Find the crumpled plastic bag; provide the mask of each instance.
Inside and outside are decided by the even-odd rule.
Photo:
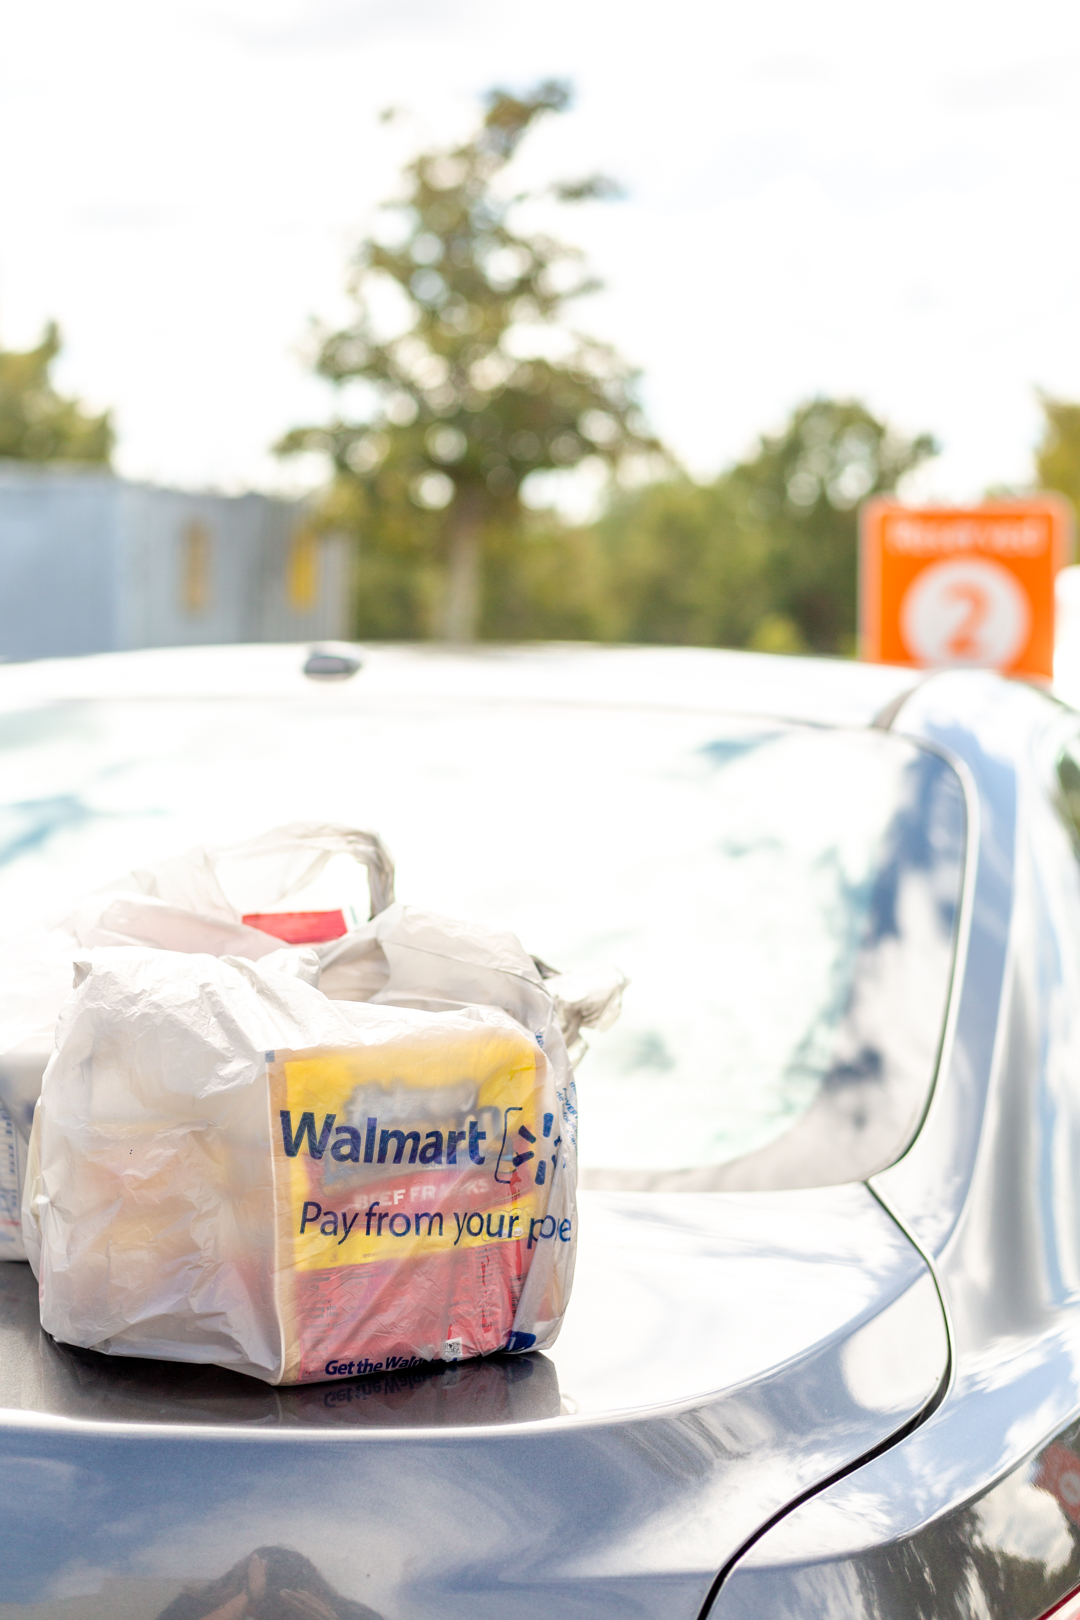
[[[266,932],[268,926],[296,935],[298,918],[305,937],[330,929],[342,935],[356,924],[361,892],[338,874],[339,906],[318,912],[289,910],[291,900],[310,892],[333,859],[347,869],[347,858],[366,869],[371,914],[381,911],[393,900],[394,864],[376,835],[336,825],[297,822],[232,846],[194,849],[149,868],[129,873],[83,899],[51,927],[39,929],[0,950],[0,1259],[25,1259],[19,1212],[27,1144],[44,1071],[53,1050],[56,1018],[72,986],[72,961],[79,952],[98,945],[139,944],[188,953],[233,954],[255,961],[281,948],[282,936]]]
[[[35,1115],[23,1207],[24,1241],[39,1281],[42,1323],[57,1339],[109,1353],[212,1362],[276,1383],[306,1382],[552,1344],[568,1302],[576,1247],[576,1096],[564,1031],[614,1018],[623,980],[565,988],[509,935],[394,904],[336,940],[268,951],[257,960],[127,946],[98,946],[79,956]]]

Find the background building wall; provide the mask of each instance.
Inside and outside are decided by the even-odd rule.
[[[345,539],[315,535],[303,504],[252,494],[233,497],[136,485],[93,470],[0,464],[0,658],[21,659],[141,647],[259,641],[345,639],[350,631],[349,549]]]

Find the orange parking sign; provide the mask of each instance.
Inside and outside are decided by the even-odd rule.
[[[1027,500],[989,503],[973,508],[910,508],[885,498],[867,502],[861,514],[860,567],[860,656],[871,661],[925,667],[969,666],[992,667],[1010,673],[1052,678],[1054,642],[1054,579],[1071,553],[1071,514],[1066,501],[1050,494]]]

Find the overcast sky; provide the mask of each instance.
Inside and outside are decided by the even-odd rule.
[[[562,234],[583,244],[608,288],[579,308],[579,324],[616,343],[643,371],[643,396],[654,426],[698,475],[713,474],[814,392],[859,396],[903,429],[934,431],[945,452],[919,492],[967,499],[988,484],[1028,479],[1038,422],[1035,388],[1080,400],[1080,9],[1073,0],[814,0],[623,0],[93,0],[0,0],[0,344],[23,347],[55,316],[66,334],[62,384],[115,411],[123,473],[180,485],[279,487],[298,476],[267,453],[286,427],[325,416],[330,396],[303,368],[309,318],[340,319],[347,253],[393,186],[400,162],[422,143],[466,133],[485,87],[566,76],[576,85],[575,109],[535,133],[521,166],[536,181],[603,168],[624,182],[626,201],[567,211]],[[415,115],[384,126],[376,115],[391,104]]]

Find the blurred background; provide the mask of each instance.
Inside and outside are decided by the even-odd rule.
[[[1080,214],[1076,208],[1080,14],[1064,0],[1009,5],[952,0],[871,7],[845,0],[600,5],[482,0],[100,0],[92,9],[71,0],[3,1],[0,198],[0,655],[8,658],[191,642],[350,638],[600,639],[854,653],[857,506],[873,491],[954,502],[1047,486],[1080,498]]]

